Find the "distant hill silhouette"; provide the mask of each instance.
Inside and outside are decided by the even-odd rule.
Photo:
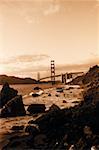
[[[1,75],[0,76],[0,84],[5,84],[3,83],[8,82],[10,84],[33,84],[38,82],[34,79],[30,78],[21,78],[13,76]]]

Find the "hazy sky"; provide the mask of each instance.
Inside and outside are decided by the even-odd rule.
[[[0,0],[0,74],[4,74],[24,76],[32,76],[33,72],[34,71],[38,70],[42,71],[48,65],[50,65],[50,59],[54,59],[58,67],[60,64],[61,66],[71,64],[77,64],[88,63],[94,60],[94,62],[98,62],[99,54],[99,1],[91,0]]]

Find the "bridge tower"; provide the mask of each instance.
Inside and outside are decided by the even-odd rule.
[[[62,74],[62,83],[66,84],[67,76],[67,72],[66,74]]]
[[[51,80],[52,84],[55,84],[55,61],[53,60],[51,60]]]

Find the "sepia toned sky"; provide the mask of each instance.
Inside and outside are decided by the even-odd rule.
[[[66,68],[67,66],[71,66],[83,64],[88,67],[93,64],[99,63],[98,58],[99,60],[99,1],[93,0],[0,0],[0,74],[4,74],[22,76],[33,76],[33,72],[43,71],[47,72],[50,65],[50,60],[54,58],[57,67],[61,68],[67,71]],[[70,67],[71,71],[74,68]]]

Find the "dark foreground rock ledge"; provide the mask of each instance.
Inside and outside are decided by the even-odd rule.
[[[1,108],[10,100],[16,96],[17,96],[18,92],[18,91],[10,87],[8,83],[4,83],[4,84],[0,93],[0,108]]]
[[[18,91],[10,87],[8,83],[4,83],[3,87],[0,93],[0,106],[1,110],[0,117],[11,117],[22,116],[26,114],[23,102],[22,97],[21,95],[18,95]]]
[[[9,117],[24,116],[26,114],[22,99],[22,97],[23,96],[19,95],[17,96],[12,99],[6,104],[5,105],[3,109],[1,111],[1,117]]]
[[[61,110],[58,106],[54,105],[43,115],[34,121],[34,120],[29,121],[28,125],[29,124],[23,132],[24,136],[23,135],[18,138],[16,137],[9,139],[9,142],[4,149],[9,149],[13,148],[19,149],[17,148],[26,149],[40,149],[44,150],[46,149],[50,150],[51,149],[55,149],[70,150],[71,147],[73,147],[73,150],[87,150],[91,149],[92,146],[98,147],[99,145],[99,103],[95,104],[90,104],[82,103],[78,106],[74,106],[76,107],[68,109],[63,109]],[[29,135],[25,135],[27,132],[28,134]],[[18,145],[15,144],[18,143]]]

